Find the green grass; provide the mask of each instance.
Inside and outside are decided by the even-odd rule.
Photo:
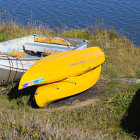
[[[42,138],[48,137],[51,139],[78,139],[78,138],[82,139],[86,138],[88,139],[92,138],[97,139],[97,138],[102,139],[133,139],[134,136],[130,133],[126,133],[123,129],[121,125],[121,121],[137,91],[140,89],[140,84],[128,85],[114,81],[111,81],[108,85],[108,89],[105,96],[101,95],[99,100],[90,105],[83,107],[75,109],[70,110],[64,109],[66,110],[57,110],[49,112],[47,109],[32,109],[32,107],[27,104],[29,97],[23,97],[22,101],[26,104],[24,106],[16,104],[19,99],[10,101],[9,102],[6,95],[0,95],[0,103],[1,101],[0,109],[1,121],[0,126],[0,134],[2,138],[9,138],[10,136],[14,139],[15,138]]]
[[[0,42],[15,38],[29,35],[34,34],[39,34],[81,39],[88,39],[88,47],[97,46],[101,47],[104,52],[105,52],[106,60],[102,67],[102,71],[101,78],[106,80],[108,84],[106,84],[106,89],[102,88],[100,89],[104,94],[99,95],[98,100],[89,105],[75,109],[67,110],[69,109],[49,111],[48,107],[44,109],[33,109],[28,103],[30,96],[26,96],[22,97],[22,101],[25,105],[19,104],[21,98],[16,98],[9,101],[8,94],[11,90],[11,85],[5,86],[0,86],[0,139],[41,139],[45,138],[52,139],[108,139],[133,139],[140,135],[135,131],[135,128],[132,132],[130,129],[135,123],[140,124],[138,118],[133,117],[129,117],[129,113],[132,108],[136,106],[139,106],[138,102],[139,98],[134,98],[139,96],[140,84],[130,85],[115,81],[112,81],[111,78],[122,77],[140,77],[140,48],[136,48],[128,39],[119,35],[113,30],[108,30],[104,28],[99,28],[97,25],[95,29],[91,34],[88,29],[82,30],[76,30],[74,29],[69,31],[65,30],[62,32],[56,32],[52,30],[41,27],[33,27],[29,25],[25,28],[13,23],[2,23],[0,26]],[[131,123],[129,127],[124,124],[131,118]]]

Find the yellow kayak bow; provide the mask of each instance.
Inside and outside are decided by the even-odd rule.
[[[82,74],[100,65],[105,61],[105,57],[103,52],[102,51],[99,47],[90,47],[92,48],[88,48],[80,50],[76,50],[59,53],[45,57],[40,60],[31,67],[22,77],[19,84],[19,90],[30,86],[43,84],[46,83],[51,83],[59,81],[73,77],[78,76],[76,75]]]

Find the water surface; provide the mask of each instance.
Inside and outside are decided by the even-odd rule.
[[[27,23],[27,22],[31,22],[31,14],[32,16],[32,21],[34,25],[37,25],[42,24],[52,29],[62,28],[68,28],[66,29],[75,28],[82,29],[87,27],[91,24],[95,23],[96,19],[103,19],[104,23],[107,27],[114,26],[115,29],[119,32],[123,33],[135,44],[140,46],[140,0],[85,0],[50,0],[39,0],[41,1],[35,0],[4,0],[0,0],[0,12],[5,13],[5,10],[8,11],[13,18],[24,25],[28,24]]]

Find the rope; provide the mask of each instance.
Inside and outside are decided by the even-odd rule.
[[[22,69],[24,73],[24,67],[22,61],[17,57],[15,58],[18,60],[19,60],[22,66]]]
[[[16,79],[17,72],[18,66],[18,62],[16,58],[16,66],[17,66],[15,75],[13,81]]]
[[[9,57],[7,57],[9,62],[10,68],[10,70],[8,78],[6,83],[8,83],[11,73],[11,63]]]
[[[21,92],[18,94],[20,94],[20,98],[19,103],[23,105],[24,105],[23,100],[22,102],[23,93],[22,95],[22,90],[21,90],[17,92]],[[18,59],[20,63],[21,63],[23,72],[24,74],[24,68],[23,64],[19,58],[17,57],[16,56],[17,68],[18,70]],[[18,84],[20,80],[19,78],[18,82]],[[22,76],[22,73],[21,74]]]
[[[18,66],[18,60],[20,62],[22,67],[23,73],[25,72],[23,64],[21,60],[22,59],[17,58],[19,57],[10,56],[16,58],[14,59],[8,57],[11,55],[6,54],[1,54],[0,57],[3,57],[1,58],[0,59],[1,60],[8,60],[9,64],[9,67],[10,69],[7,81],[4,83],[9,83],[10,79],[10,76],[12,81],[10,82],[12,82],[12,86],[13,88],[13,83],[15,78],[16,78]],[[13,62],[12,60],[16,61],[16,65],[17,67],[15,73],[15,77],[13,74],[14,70],[12,69],[14,69]],[[6,59],[1,59],[3,58],[8,58]],[[30,61],[30,59],[27,60]],[[24,59],[23,58],[23,60],[24,60]],[[18,82],[19,82],[19,81],[18,80]]]
[[[9,60],[10,70],[9,75],[6,83],[8,83],[10,79],[10,75],[12,79],[12,89],[13,87],[13,63],[7,55],[8,62]]]
[[[60,88],[56,85],[54,84],[56,83],[52,83],[52,87],[58,89]],[[41,87],[45,85],[49,85],[45,83],[46,84],[39,85],[39,87]]]
[[[71,83],[75,85],[77,84],[75,82],[67,81],[62,81],[65,82]]]
[[[12,85],[12,89],[13,87],[13,71],[14,73],[13,68],[13,62],[11,60],[12,68],[11,75]]]

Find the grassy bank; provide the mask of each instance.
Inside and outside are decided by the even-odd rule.
[[[5,86],[1,86],[0,91],[0,139],[4,139],[15,138],[19,139],[23,138],[30,139],[44,138],[53,139],[133,139],[140,136],[140,120],[139,122],[140,114],[139,110],[140,106],[139,102],[140,98],[140,84],[136,84],[130,85],[110,80],[117,77],[140,77],[140,48],[136,48],[128,39],[119,35],[112,29],[108,30],[104,28],[94,27],[92,33],[87,29],[83,30],[76,30],[74,29],[69,31],[65,30],[62,32],[57,32],[57,33],[52,30],[41,27],[36,28],[29,25],[25,28],[19,26],[13,23],[2,23],[0,26],[0,42],[15,38],[30,35],[35,33],[39,34],[57,36],[69,38],[88,39],[88,47],[95,46],[101,47],[104,52],[106,56],[106,60],[104,64],[103,63],[101,78],[103,82],[99,82],[97,85],[96,90],[94,88],[89,90],[91,93],[96,94],[95,99],[91,103],[84,106],[78,107],[76,108],[68,106],[73,106],[76,97],[73,97],[73,103],[71,103],[64,108],[60,108],[56,109],[53,105],[42,109],[34,109],[27,103],[30,97],[29,95],[22,97],[22,102],[25,104],[16,103],[21,100],[20,98],[9,98],[15,94],[18,94],[15,82],[14,88],[11,87],[11,85]],[[59,102],[55,105],[59,104]]]
[[[58,32],[56,33],[55,31],[41,27],[36,28],[29,25],[25,28],[19,26],[19,25],[12,23],[4,23],[0,25],[0,42],[5,41],[11,39],[25,36],[35,34],[41,34],[45,35],[58,36],[68,38],[72,38],[85,39],[89,40],[88,47],[94,46],[98,46],[102,48],[106,55],[106,61],[102,73],[105,77],[109,78],[122,77],[140,77],[140,51],[140,47],[135,47],[126,37],[122,37],[116,33],[113,29],[108,30],[104,28],[100,28],[100,26],[95,28],[91,34],[88,29],[82,30],[75,30],[75,29],[68,31]]]

